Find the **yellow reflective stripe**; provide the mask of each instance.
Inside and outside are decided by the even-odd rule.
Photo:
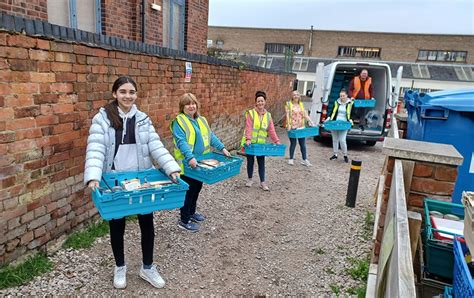
[[[356,170],[361,170],[361,166],[351,165],[351,169]]]
[[[199,128],[200,128],[201,134],[203,140],[204,148],[203,154],[211,152],[210,151],[210,143],[211,131],[206,118],[200,116],[197,120]]]

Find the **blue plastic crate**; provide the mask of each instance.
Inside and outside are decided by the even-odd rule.
[[[324,129],[327,130],[331,131],[332,130],[348,130],[351,128],[352,124],[348,121],[334,120],[329,120],[331,121],[324,122]]]
[[[442,298],[452,298],[453,296],[453,291],[452,287],[446,286],[445,285],[444,293],[444,297]]]
[[[288,137],[291,138],[303,138],[317,136],[319,135],[319,127],[308,127],[300,129],[295,129],[288,131]]]
[[[194,169],[185,164],[184,171],[184,175],[202,182],[207,184],[211,184],[219,182],[237,175],[240,173],[242,162],[242,158],[233,156],[231,157],[227,157],[221,154],[216,153],[212,152],[207,154],[196,157],[198,163],[202,160],[209,159],[213,159],[217,160],[223,164],[213,168],[207,168],[206,165],[199,166]]]
[[[157,188],[140,189],[132,191],[119,190],[112,193],[104,181],[105,180],[110,187],[119,186],[122,181],[137,178],[142,183],[149,182],[170,180],[168,176],[155,169],[138,172],[112,172],[103,174],[103,180],[99,183],[99,188],[92,192],[92,199],[101,216],[104,220],[108,220],[122,218],[126,216],[140,214],[147,214],[159,210],[169,210],[183,207],[186,192],[190,186],[179,178],[177,184],[174,183]]]
[[[467,265],[464,255],[468,250],[467,246],[455,239],[453,244],[454,250],[454,261],[453,284],[453,291],[454,297],[474,297],[474,281],[472,276]]]
[[[357,108],[371,108],[375,107],[376,103],[376,100],[374,99],[367,99],[365,100],[354,100],[354,107]]]
[[[285,155],[286,145],[282,144],[252,144],[249,146],[244,146],[244,152],[249,155],[262,156],[283,156]]]

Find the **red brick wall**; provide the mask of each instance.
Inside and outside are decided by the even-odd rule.
[[[48,20],[47,9],[47,0],[30,0],[26,1],[22,0],[2,0],[0,3],[0,11],[11,15],[25,17],[38,20],[46,21]]]
[[[450,202],[455,183],[458,173],[458,167],[453,165],[449,165],[417,161],[413,161],[415,162],[410,189],[407,199],[407,209],[424,214],[423,207],[424,198],[428,198]],[[383,235],[383,229],[392,180],[392,176],[395,158],[389,157],[384,171],[385,179],[385,184],[382,201],[381,211],[374,249],[375,260],[377,260]]]
[[[26,251],[45,247],[45,244],[86,221],[97,213],[87,193],[85,193],[82,181],[86,140],[91,119],[111,97],[111,86],[118,75],[130,75],[138,82],[138,107],[148,113],[168,148],[172,145],[168,128],[170,121],[178,111],[178,98],[185,92],[194,92],[202,103],[202,114],[207,117],[212,128],[228,147],[237,144],[242,134],[244,110],[254,105],[254,92],[258,89],[267,91],[269,107],[277,120],[282,114],[283,100],[289,97],[293,75],[255,72],[222,66],[193,62],[192,83],[184,83],[185,61],[129,53],[63,42],[52,41],[0,32],[0,264],[13,260]]]
[[[207,52],[207,45],[208,23],[208,16],[209,0],[186,0],[186,13],[185,44],[185,50],[189,52],[204,54],[208,53]]]
[[[141,4],[141,0],[101,0],[102,20],[102,34],[134,40],[141,40],[141,17],[140,12]]]

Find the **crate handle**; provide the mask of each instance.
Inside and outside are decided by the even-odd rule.
[[[421,110],[421,118],[435,120],[444,120],[448,119],[449,114],[449,110],[440,108],[425,108]],[[444,112],[443,116],[429,116],[427,115],[429,111],[442,111]]]

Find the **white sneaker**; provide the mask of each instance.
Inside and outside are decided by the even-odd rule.
[[[293,159],[289,159],[288,162],[289,165],[294,165],[294,160]]]
[[[306,166],[309,167],[313,165],[308,161],[310,160],[305,159],[307,160],[303,160],[302,159],[301,164]]]
[[[265,191],[269,191],[269,188],[267,184],[265,183],[267,182],[261,182],[260,187],[261,185],[261,188]]]
[[[114,287],[118,289],[122,289],[126,287],[126,274],[127,268],[125,264],[124,266],[118,267],[116,265],[114,272]]]
[[[139,276],[150,283],[152,285],[157,288],[162,288],[165,286],[165,282],[162,278],[158,272],[156,268],[156,265],[151,265],[153,266],[149,269],[144,269],[142,265],[141,267],[139,275]]]
[[[253,183],[252,179],[248,179],[245,185],[246,187],[250,187],[254,184]]]

